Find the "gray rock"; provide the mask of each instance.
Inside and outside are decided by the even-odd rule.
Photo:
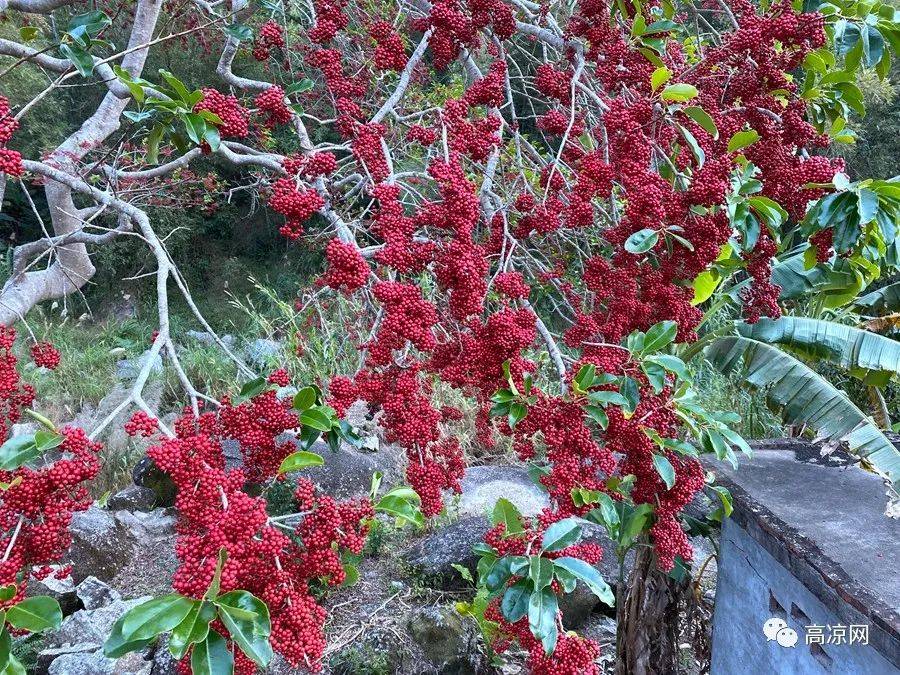
[[[174,506],[177,490],[174,483],[169,475],[158,468],[150,457],[144,457],[137,463],[132,471],[132,480],[136,486],[149,489],[153,492],[156,505],[164,507]]]
[[[111,580],[128,562],[134,551],[134,541],[126,530],[118,524],[111,514],[93,504],[88,510],[74,514],[70,528],[73,539],[73,543],[66,555],[66,561],[72,564],[72,576],[77,584],[91,575],[105,581]]]
[[[453,564],[461,565],[469,569],[474,576],[479,557],[473,552],[473,545],[482,541],[489,528],[488,519],[482,516],[471,516],[436,530],[415,544],[404,556],[404,560],[417,573],[422,575],[428,583],[443,590],[471,589],[471,585],[464,580]]]
[[[64,615],[68,615],[78,609],[78,598],[76,594],[75,584],[70,573],[60,580],[52,574],[41,580],[29,580],[25,594],[30,597],[40,595],[50,596],[57,600]],[[53,569],[58,569],[60,566],[54,564]]]
[[[14,424],[10,427],[9,438],[14,438],[21,435],[33,434],[37,431],[39,427],[37,423],[29,422],[21,423]]]
[[[259,338],[249,343],[246,349],[246,358],[250,364],[259,367],[271,366],[273,361],[279,360],[282,355],[284,348],[283,344],[275,340]]]
[[[426,658],[439,673],[459,675],[477,673],[480,660],[474,644],[474,635],[470,625],[453,608],[433,606],[414,610],[407,618],[407,628],[411,637],[421,649]]]
[[[389,445],[383,445],[380,451],[374,453],[358,449],[347,443],[342,443],[337,451],[333,451],[324,443],[317,443],[310,449],[324,458],[323,466],[308,467],[295,474],[312,480],[326,493],[340,499],[369,494],[373,473],[379,472],[383,475],[382,484],[384,490],[395,483],[400,474],[398,466],[401,462],[399,448]]]
[[[151,352],[148,350],[135,359],[124,359],[117,362],[116,367],[116,374],[118,379],[122,381],[134,381],[151,358]],[[158,353],[153,360],[150,369],[150,374],[160,374],[163,370],[162,358]]]
[[[81,610],[64,619],[59,629],[47,635],[47,645],[49,649],[62,647],[66,645],[87,644],[95,644],[100,648],[110,634],[113,624],[128,610],[150,599],[149,595],[131,600],[116,600],[107,605],[91,610]]]
[[[121,594],[117,591],[95,577],[89,576],[77,586],[76,591],[77,596],[84,608],[88,610],[92,610],[112,604],[114,602],[121,600]]]
[[[209,332],[204,332],[193,330],[188,330],[185,334],[205,346],[212,346],[217,344],[214,335]],[[220,338],[223,344],[230,349],[232,349],[235,343],[235,336],[228,334],[220,336]]]
[[[225,459],[226,469],[231,469],[243,467],[243,457],[240,450],[240,443],[235,439],[225,439],[220,443],[223,453]]]
[[[166,634],[159,639],[153,653],[152,664],[151,675],[178,675],[177,663],[168,650],[169,634]]]
[[[130,485],[114,495],[109,500],[107,505],[110,510],[149,511],[153,509],[156,499],[156,495],[152,489],[136,485]]]
[[[167,509],[156,509],[150,512],[135,512],[124,510],[115,511],[113,518],[130,533],[131,538],[141,545],[150,545],[160,541],[174,537],[175,528],[177,521],[177,517]]]
[[[462,482],[462,492],[458,507],[461,516],[484,515],[490,513],[499,498],[503,497],[513,502],[524,516],[535,516],[549,504],[547,493],[535,485],[524,468],[513,466],[476,466],[468,468]]]
[[[122,657],[115,661],[113,669],[115,675],[151,675],[152,669],[152,661],[145,658],[144,651],[133,652]]]
[[[106,658],[99,652],[77,652],[63,654],[52,660],[47,671],[48,675],[114,675],[114,662]]]
[[[56,660],[71,655],[90,655],[99,650],[102,645],[95,643],[77,643],[75,644],[45,649],[38,653],[34,667],[34,675],[46,675],[48,672],[52,663]]]

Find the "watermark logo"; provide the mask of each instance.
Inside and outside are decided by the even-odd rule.
[[[799,638],[797,632],[788,626],[785,621],[776,617],[767,620],[763,625],[763,632],[768,641],[776,641],[777,644],[785,648],[793,648],[797,643]]]
[[[805,635],[805,644],[810,645],[816,644],[845,645],[868,645],[869,625],[849,625],[837,624],[835,625],[809,625],[804,627]],[[780,647],[791,648],[796,646],[799,640],[798,632],[789,627],[785,620],[773,616],[763,623],[763,633],[768,641],[775,641]]]

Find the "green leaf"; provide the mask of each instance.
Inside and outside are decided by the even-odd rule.
[[[873,191],[866,189],[861,189],[858,194],[858,199],[857,206],[860,224],[865,225],[874,220],[878,210],[878,195]]]
[[[780,411],[785,422],[798,425],[805,424],[816,431],[819,439],[828,443],[845,443],[850,453],[860,458],[863,463],[895,483],[900,482],[900,452],[856,405],[845,394],[798,360],[774,346],[742,336],[728,336],[716,340],[706,351],[707,359],[724,374],[735,373],[753,388],[763,390],[769,403]]]
[[[62,612],[59,604],[54,598],[47,596],[35,596],[25,599],[7,610],[6,619],[9,624],[16,628],[34,633],[53,628],[58,628],[62,621]]]
[[[510,404],[508,415],[508,421],[510,428],[514,428],[516,424],[527,416],[528,410],[526,406],[517,402],[515,402]]]
[[[656,470],[666,485],[667,489],[671,489],[674,485],[675,481],[675,472],[673,467],[669,460],[666,456],[658,454],[653,454],[653,463]]]
[[[576,543],[580,540],[582,533],[581,526],[577,518],[570,517],[559,521],[549,526],[543,534],[541,550],[545,552],[552,552],[561,550]]]
[[[604,430],[608,427],[609,421],[608,415],[603,408],[597,406],[589,405],[584,408],[585,413]]]
[[[424,526],[424,517],[419,507],[417,502],[412,501],[409,497],[401,495],[391,491],[383,496],[375,506],[375,510],[389,514],[403,521],[409,522],[419,527]]]
[[[28,462],[37,458],[42,454],[35,442],[35,434],[24,434],[8,439],[0,448],[0,470],[9,471],[15,470]]]
[[[722,486],[717,486],[709,486],[717,495],[721,501],[723,506],[723,510],[725,517],[730,516],[733,511],[732,498],[729,490]]]
[[[667,68],[663,66],[655,69],[651,77],[651,87],[654,92],[671,78],[672,72]]]
[[[705,154],[697,140],[691,132],[686,128],[678,124],[678,128],[696,161],[698,170],[702,168],[705,162]],[[680,237],[677,239],[681,239],[686,242],[688,241]]]
[[[718,137],[718,129],[713,119],[703,108],[695,106],[685,107],[682,112],[698,124],[716,140]]]
[[[683,360],[677,356],[665,354],[656,354],[647,357],[644,359],[646,362],[659,364],[668,371],[673,373],[681,380],[690,381],[690,376],[687,367]]]
[[[661,350],[673,342],[676,336],[678,327],[676,322],[668,320],[654,324],[648,329],[645,335],[644,344],[641,350],[642,354],[650,354]]]
[[[510,535],[520,533],[524,531],[521,520],[521,514],[517,508],[512,502],[505,498],[501,497],[497,501],[491,513],[491,524],[496,526],[502,522],[505,526],[505,534]]]
[[[195,601],[179,594],[174,593],[152,599],[133,608],[124,614],[120,620],[122,624],[122,633],[130,641],[136,641],[154,638],[158,635],[172,630],[185,618],[192,608]]]
[[[221,139],[219,131],[215,126],[206,125],[203,134],[203,138],[212,152],[216,152],[220,148]]]
[[[305,409],[300,416],[300,421],[303,426],[307,426],[320,431],[329,431],[333,425],[331,420],[328,415],[323,406]]]
[[[524,617],[528,611],[530,595],[532,591],[530,583],[527,579],[521,579],[506,590],[501,602],[501,611],[505,619],[511,623],[515,623]]]
[[[191,667],[192,675],[233,675],[234,669],[234,658],[228,648],[226,640],[218,633],[214,631],[210,631],[205,639],[196,646],[191,655]]]
[[[212,602],[204,601],[194,601],[192,608],[183,620],[172,630],[168,645],[169,651],[176,660],[180,660],[186,653],[192,644],[204,641],[209,633],[209,624],[216,618],[216,607]]]
[[[631,544],[645,529],[650,521],[652,513],[652,505],[644,503],[634,507],[626,518],[624,518],[621,526],[619,542],[624,548],[628,548]]]
[[[615,598],[611,589],[597,569],[582,559],[571,557],[560,557],[552,563],[557,567],[565,570],[579,580],[585,583],[599,600],[611,607],[615,606]]]
[[[224,30],[227,35],[241,41],[253,40],[253,30],[244,24],[235,23],[226,26]]]
[[[203,117],[195,113],[185,113],[183,119],[188,138],[196,144],[199,145],[205,137],[207,126],[206,122]]]
[[[529,597],[528,610],[529,627],[532,634],[536,639],[540,640],[546,654],[550,654],[554,651],[558,637],[557,619],[558,607],[557,597],[548,587],[540,591],[533,592]]]
[[[624,245],[625,250],[633,254],[637,254],[647,252],[655,246],[659,238],[659,232],[651,228],[645,228],[630,235]]]
[[[192,109],[194,104],[191,101],[191,94],[182,82],[170,72],[164,69],[158,71],[160,75],[172,89],[180,100],[188,105],[188,109]]]
[[[89,77],[93,73],[94,65],[93,57],[80,46],[63,43],[59,47],[60,51],[64,57],[70,61],[82,77]]]
[[[285,95],[289,96],[296,93],[304,93],[311,90],[314,86],[314,83],[311,79],[305,78],[288,86],[285,91]]]
[[[600,492],[598,499],[599,507],[593,511],[598,513],[602,522],[606,527],[612,536],[620,524],[620,519],[616,504],[610,495]]]
[[[282,462],[278,470],[278,474],[294,472],[310,466],[319,466],[324,465],[324,460],[322,456],[315,453],[304,451],[297,451],[287,456]]]
[[[759,139],[759,133],[751,128],[750,130],[741,131],[734,134],[729,140],[727,148],[729,152],[736,152],[745,148],[754,143]]]
[[[776,320],[764,318],[752,325],[744,323],[738,324],[738,331],[742,336],[769,344],[777,344],[806,359],[823,360],[845,369],[854,376],[873,386],[884,386],[893,377],[900,376],[900,342],[866,330],[825,320],[802,317],[782,317]]]
[[[260,667],[265,667],[274,655],[269,640],[271,628],[268,608],[263,602],[247,591],[237,590],[225,594],[216,599],[220,618],[228,630],[231,638],[244,653],[249,658]]]
[[[0,630],[0,673],[3,673],[10,661],[12,642],[11,636],[4,626]]]
[[[26,42],[30,42],[36,39],[39,35],[40,31],[37,27],[31,26],[24,26],[19,29],[19,33],[22,40]]]
[[[316,390],[312,387],[307,386],[300,390],[293,398],[293,409],[301,411],[307,410],[315,404],[317,399]]]
[[[139,640],[135,640],[131,639],[123,633],[123,622],[121,618],[114,623],[109,635],[103,647],[103,654],[109,658],[119,658],[131,652],[140,651],[156,639],[156,636]]]
[[[699,92],[695,86],[684,83],[677,83],[666,86],[663,90],[661,96],[662,100],[667,101],[686,102],[697,96]]]
[[[540,590],[550,585],[553,579],[553,564],[550,559],[537,555],[529,556],[528,577],[536,590]]]
[[[10,654],[8,658],[8,662],[5,668],[0,673],[0,675],[29,675],[23,665],[14,655]]]
[[[0,601],[6,602],[10,600],[15,597],[17,588],[15,584],[10,584],[0,588]]]
[[[259,377],[244,384],[240,391],[240,397],[244,399],[250,399],[255,397],[267,390],[268,386],[268,382],[264,377]]]

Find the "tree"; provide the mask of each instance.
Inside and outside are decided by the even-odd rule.
[[[190,14],[161,18],[158,0],[137,0],[126,48],[120,50],[104,37],[113,19],[100,10],[73,16],[67,0],[10,0],[7,10],[65,18],[61,35],[22,23],[21,42],[0,41],[0,52],[52,75],[46,91],[14,113],[3,109],[0,158],[6,176],[42,180],[51,220],[42,238],[15,247],[12,275],[0,294],[0,323],[22,319],[36,303],[77,293],[95,272],[88,249],[122,236],[140,236],[154,257],[159,327],[142,373],[116,413],[133,405],[141,409],[131,429],[162,435],[150,455],[184,485],[201,475],[201,496],[181,490],[179,507],[185,527],[178,593],[122,620],[106,650],[117,655],[170,630],[197,673],[228,653],[224,638],[239,646],[238,668],[266,663],[271,643],[292,662],[314,668],[322,653],[322,616],[314,602],[304,622],[278,598],[306,606],[312,551],[357,550],[370,504],[340,507],[302,488],[288,526],[303,543],[284,535],[243,487],[244,477],[267,485],[283,467],[311,461],[275,438],[293,430],[306,448],[323,433],[334,442],[353,435],[338,420],[359,398],[380,411],[387,435],[407,449],[409,488],[383,496],[377,507],[415,521],[441,512],[445,490],[459,490],[465,461],[458,442],[442,429],[459,412],[434,406],[431,388],[440,380],[479,404],[478,437],[487,444],[506,434],[551,496],[552,508],[529,522],[514,513],[499,517],[483,548],[482,580],[489,597],[485,615],[529,651],[533,672],[595,673],[596,644],[561,631],[556,594],[570,592],[579,578],[607,602],[613,598],[591,566],[602,552],[581,540],[583,520],[603,524],[623,555],[637,545],[638,566],[620,585],[619,672],[668,672],[675,659],[664,616],[677,574],[692,555],[680,511],[708,482],[697,456],[704,451],[732,461],[749,447],[729,426],[736,416],[703,409],[676,346],[696,340],[704,303],[725,270],[742,279],[734,295],[749,327],[781,313],[771,267],[778,253],[808,241],[807,267],[826,274],[848,265],[858,293],[883,271],[898,265],[900,185],[894,181],[849,183],[839,161],[814,153],[831,141],[853,141],[846,119],[863,106],[853,74],[865,66],[884,76],[900,34],[893,10],[875,2],[805,6],[719,2],[717,8],[582,0],[573,7],[498,0],[410,0],[395,8],[316,0],[309,6],[196,3]],[[168,295],[172,284],[210,330],[140,201],[167,188],[167,178],[203,156],[241,170],[284,218],[283,236],[322,245],[329,265],[322,286],[355,298],[364,330],[359,371],[334,375],[327,389],[285,403],[217,338],[250,381],[236,400],[211,401],[186,378],[170,333]],[[23,158],[8,146],[39,98],[70,82],[107,88],[101,103],[79,129],[42,160]],[[192,90],[168,70],[143,73],[147,53],[179,39],[222,39],[218,86]],[[141,394],[155,356],[164,351],[179,373],[191,405],[174,430],[156,422]],[[224,471],[220,440],[240,438],[249,473]],[[238,75],[248,49],[266,67],[264,80]],[[325,552],[322,575],[339,584],[340,562]],[[731,509],[728,493],[713,485],[724,515]],[[887,451],[887,475],[895,482],[896,452]],[[229,537],[210,534],[229,522]],[[228,630],[208,627],[217,615]]]

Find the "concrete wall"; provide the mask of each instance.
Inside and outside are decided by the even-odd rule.
[[[889,675],[900,671],[877,651],[874,645],[821,645],[809,646],[805,644],[805,626],[812,625],[822,626],[855,623],[868,624],[870,620],[842,601],[842,616],[830,610],[800,581],[733,520],[728,519],[723,526],[713,629],[711,674],[716,675],[820,675]],[[782,647],[775,641],[768,641],[763,632],[763,624],[772,617],[782,618],[800,636],[797,645],[791,648]]]

